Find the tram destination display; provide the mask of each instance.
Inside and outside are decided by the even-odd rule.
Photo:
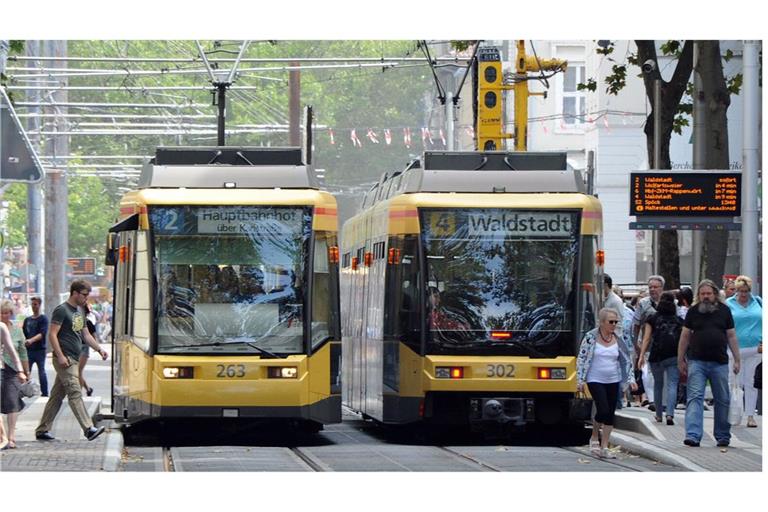
[[[678,173],[640,172],[630,174],[630,215],[641,217],[739,217],[741,213],[741,177],[740,173],[706,171],[708,172],[682,172]]]

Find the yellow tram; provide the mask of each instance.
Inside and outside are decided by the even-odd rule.
[[[323,424],[340,422],[340,339],[338,282],[337,209],[334,197],[318,188],[312,167],[304,164],[299,148],[213,148],[159,148],[154,158],[144,166],[138,189],[125,194],[120,203],[120,221],[110,229],[107,260],[115,269],[112,385],[114,420],[127,424],[167,418],[239,418],[245,420],[289,420],[308,430],[319,430]]]
[[[565,154],[486,152],[427,152],[401,172],[383,176],[365,197],[362,211],[345,223],[342,230],[341,297],[343,358],[343,403],[366,417],[388,424],[418,423],[471,426],[472,430],[494,433],[532,425],[558,425],[583,435],[584,423],[569,417],[569,404],[576,391],[576,355],[583,333],[595,326],[603,255],[601,250],[602,216],[599,200],[585,193],[580,173],[566,169]]]

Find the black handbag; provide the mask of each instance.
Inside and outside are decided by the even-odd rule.
[[[591,420],[592,416],[593,400],[589,398],[588,399],[584,393],[579,392],[575,397],[569,400],[569,419],[573,421],[586,421]]]

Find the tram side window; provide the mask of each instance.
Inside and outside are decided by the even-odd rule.
[[[119,257],[116,265],[117,293],[115,299],[115,324],[116,335],[132,336],[133,332],[133,294],[134,272],[134,241],[136,234],[135,232],[126,231],[119,234]]]
[[[389,238],[389,246],[392,251],[392,262],[387,264],[384,317],[384,337],[396,337],[417,348],[420,343],[420,309],[417,243],[416,237],[411,235],[397,235]]]
[[[311,309],[312,313],[312,331],[311,336],[313,348],[330,337],[338,337],[339,331],[339,320],[335,307],[338,302],[338,264],[329,262],[329,247],[336,247],[336,237],[328,233],[317,233],[315,240],[312,297]]]
[[[581,324],[582,339],[584,334],[594,328],[596,324],[597,303],[595,276],[596,272],[595,255],[597,248],[597,239],[593,236],[584,236],[583,239],[580,275],[581,288],[580,292]]]

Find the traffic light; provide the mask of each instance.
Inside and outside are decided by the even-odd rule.
[[[494,47],[479,48],[477,56],[478,64],[478,100],[476,133],[478,150],[502,150],[503,103],[502,98],[502,71],[500,55],[498,49]]]

